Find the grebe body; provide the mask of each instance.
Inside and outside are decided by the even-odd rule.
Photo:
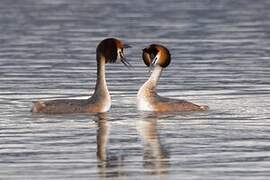
[[[111,106],[111,99],[110,94],[108,90],[106,81],[105,76],[105,63],[115,63],[119,59],[126,67],[131,65],[125,60],[123,49],[130,46],[126,45],[120,40],[113,38],[108,38],[101,41],[97,47],[96,51],[97,69],[97,79],[94,94],[90,98],[86,99],[60,99],[44,101],[42,100],[33,102],[32,109],[31,111],[37,113],[57,114],[66,113],[78,113],[105,112],[109,110]]]
[[[146,111],[165,111],[163,112],[170,111],[200,111],[207,110],[208,106],[203,105],[199,105],[189,102],[185,100],[173,99],[160,96],[156,91],[156,87],[163,70],[169,65],[171,60],[171,56],[169,51],[166,47],[157,44],[153,44],[145,48],[144,47],[142,56],[145,64],[153,70],[149,78],[140,88],[137,95],[137,106],[139,110]]]

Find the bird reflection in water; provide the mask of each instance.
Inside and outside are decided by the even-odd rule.
[[[106,113],[98,113],[97,115],[98,119],[97,124],[98,124],[97,135],[97,151],[98,167],[100,175],[105,179],[107,178],[105,177],[120,177],[124,175],[122,168],[123,166],[124,157],[120,155],[114,155],[107,152],[106,148],[110,131],[110,127],[108,121],[108,114]]]
[[[164,146],[162,145],[160,136],[159,135],[157,127],[158,124],[157,119],[158,117],[156,113],[146,113],[144,114],[143,115],[143,119],[137,122],[137,130],[142,140],[144,152],[143,163],[144,167],[150,174],[154,174],[158,175],[165,174],[168,172],[169,162],[169,155]]]
[[[143,159],[142,164],[144,168],[142,171],[148,174],[152,174],[159,175],[168,173],[169,161],[168,154],[161,142],[157,129],[157,117],[152,114],[147,113],[147,115],[143,115],[142,119],[136,122],[136,129],[138,133],[142,140],[143,148]],[[97,123],[98,127],[97,132],[97,151],[98,167],[100,175],[103,179],[114,177],[121,177],[126,176],[129,172],[125,172],[125,168],[124,159],[130,156],[129,152],[125,152],[126,156],[122,154],[114,154],[108,150],[107,151],[107,147],[110,131],[110,125],[108,122],[108,113],[99,113],[97,115],[98,119]],[[139,150],[138,154],[142,153]],[[131,162],[126,161],[127,164]],[[133,141],[129,143],[134,143]],[[134,159],[133,157],[129,159]]]

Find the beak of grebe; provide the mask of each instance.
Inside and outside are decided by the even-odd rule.
[[[119,54],[120,58],[120,61],[128,68],[133,68],[133,67],[127,60],[124,55],[123,50],[121,50]],[[123,47],[124,49],[129,48],[131,48],[131,46],[127,44],[124,44]]]
[[[149,67],[149,73],[152,72],[152,71],[154,68],[158,59],[157,57],[158,56],[154,57],[154,60],[153,58]]]

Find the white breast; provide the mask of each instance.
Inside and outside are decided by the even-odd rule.
[[[102,110],[102,112],[106,112],[109,111],[109,110],[111,106],[111,101],[110,103],[106,103]]]
[[[101,112],[105,112],[109,111],[109,110],[111,106],[111,101],[110,94],[108,97],[103,100],[103,104],[104,103],[102,108],[101,111]]]
[[[137,106],[138,110],[145,111],[153,111],[153,107],[148,100],[148,97],[146,97],[143,91],[144,91],[143,87],[141,88],[140,89],[137,95]]]

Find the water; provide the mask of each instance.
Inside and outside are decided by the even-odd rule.
[[[270,63],[269,58],[270,48],[270,1],[260,0],[191,1],[163,0],[150,1],[142,0],[128,1],[44,0],[35,1],[3,0],[0,4],[0,126],[0,179],[171,179],[269,179],[270,173]],[[98,42],[107,37],[117,37],[123,39],[134,47],[126,52],[128,59],[134,65],[134,70],[128,70],[121,64],[107,65],[107,79],[113,102],[110,112],[103,114],[39,115],[30,113],[31,101],[46,98],[87,98],[93,91],[96,77],[95,48]],[[200,104],[210,105],[210,112],[190,113],[153,114],[138,112],[134,103],[138,88],[149,76],[141,58],[141,49],[151,43],[161,43],[171,49],[172,63],[164,72],[159,84],[159,94],[169,97],[182,98]]]

